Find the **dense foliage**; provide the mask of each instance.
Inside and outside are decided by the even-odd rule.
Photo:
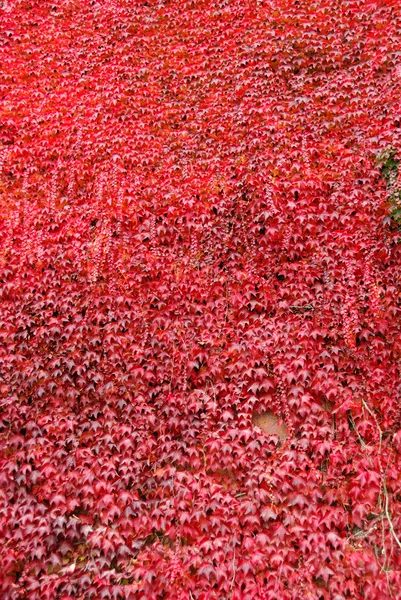
[[[0,18],[0,270],[1,292],[0,317],[0,596],[2,600],[132,599],[221,600],[401,598],[401,481],[400,190],[398,176],[401,112],[401,7],[398,0],[182,0],[3,0]]]

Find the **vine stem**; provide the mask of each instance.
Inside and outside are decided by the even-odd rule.
[[[364,407],[369,413],[372,417],[375,423],[379,433],[379,462],[382,478],[382,486],[384,498],[385,498],[384,509],[385,516],[389,526],[390,531],[397,545],[401,548],[401,542],[395,530],[394,526],[390,512],[389,507],[390,500],[387,488],[386,476],[383,470],[381,462],[382,440],[383,434],[379,423],[377,417],[373,411],[366,402],[364,398],[362,398],[362,403]]]
[[[385,515],[389,525],[390,531],[395,541],[400,548],[401,548],[401,542],[395,531],[394,527],[389,510],[389,498],[385,477],[383,479],[383,491],[385,498]]]

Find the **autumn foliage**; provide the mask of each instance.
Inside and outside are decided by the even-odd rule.
[[[398,181],[401,121],[401,6],[398,0],[58,0],[2,0],[0,18],[0,600],[218,600],[379,599],[401,598],[401,329],[400,312],[401,256]]]

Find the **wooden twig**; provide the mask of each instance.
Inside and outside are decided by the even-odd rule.
[[[401,548],[401,542],[395,531],[394,526],[392,522],[391,517],[389,510],[389,498],[385,477],[383,479],[383,491],[385,498],[385,512],[386,518],[388,522],[390,530],[391,533],[398,546]]]
[[[315,309],[314,305],[310,304],[306,304],[304,305],[294,305],[290,306],[290,310],[294,313],[296,313],[304,311],[310,311]]]
[[[378,420],[376,415],[363,398],[362,399],[362,403],[364,407],[369,413],[373,419],[375,423],[379,433],[379,463],[381,471],[382,479],[382,484],[383,494],[385,498],[384,509],[385,516],[388,523],[391,534],[397,544],[401,549],[401,542],[394,528],[389,508],[389,496],[387,488],[386,475],[382,468],[381,462],[382,440],[383,437],[381,428]]]

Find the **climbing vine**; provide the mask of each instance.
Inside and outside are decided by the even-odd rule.
[[[401,8],[398,0],[224,0],[220,2],[163,0],[9,0],[0,6],[0,598],[6,600],[266,600],[398,598],[401,585],[401,421],[400,222],[401,82],[400,56]]]
[[[401,189],[398,187],[399,183],[399,165],[400,161],[397,157],[397,149],[389,147],[378,154],[376,161],[380,169],[382,175],[386,182],[389,192],[390,216],[397,224],[401,225]]]

